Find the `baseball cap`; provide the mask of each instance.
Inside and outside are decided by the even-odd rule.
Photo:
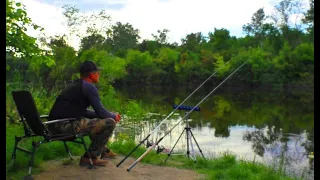
[[[86,73],[93,72],[101,70],[101,68],[98,68],[94,62],[90,60],[87,60],[85,61],[81,64],[79,69],[80,73]]]

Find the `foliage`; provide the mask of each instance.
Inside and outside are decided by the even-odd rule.
[[[259,9],[253,15],[250,22],[243,26],[243,30],[248,34],[244,37],[232,37],[227,29],[214,29],[206,35],[200,32],[194,32],[186,35],[181,41],[181,45],[168,43],[168,29],[158,30],[157,34],[153,34],[153,40],[144,39],[140,42],[140,31],[128,23],[117,22],[113,25],[110,24],[111,18],[104,10],[91,14],[83,14],[75,7],[65,5],[63,14],[67,19],[70,34],[41,38],[42,43],[50,50],[43,50],[37,42],[37,38],[27,35],[27,28],[45,30],[33,23],[27,15],[25,7],[22,3],[16,3],[12,0],[6,0],[6,64],[7,68],[6,99],[6,118],[11,124],[7,124],[7,152],[11,152],[14,131],[20,133],[11,123],[16,123],[18,116],[10,94],[13,89],[28,89],[33,93],[37,105],[41,114],[47,114],[59,89],[78,77],[78,64],[85,60],[92,60],[102,67],[99,86],[101,98],[108,110],[118,111],[127,116],[128,121],[138,122],[142,121],[147,111],[141,102],[130,100],[123,104],[117,100],[113,84],[160,84],[165,85],[186,84],[190,85],[199,84],[215,71],[220,70],[210,83],[220,82],[244,62],[249,62],[239,70],[233,78],[237,83],[247,84],[255,87],[267,84],[274,85],[290,85],[313,86],[314,68],[314,0],[310,0],[310,9],[306,12],[302,24],[291,25],[288,20],[289,16],[299,11],[299,1],[282,0],[275,6],[276,14],[270,15],[265,14],[263,8]],[[194,164],[189,163],[189,167],[205,172],[209,177],[217,179],[255,179],[250,174],[266,179],[280,179],[280,174],[273,175],[272,171],[262,167],[235,161],[233,156],[227,156],[214,162]],[[266,119],[276,119],[279,124],[285,119],[279,116],[279,111],[283,111],[283,107],[265,105],[271,113],[266,114],[254,104],[252,109],[236,110],[237,105],[231,103],[221,98],[216,101],[214,111],[218,117],[209,123],[216,126],[215,136],[228,137],[230,132],[228,128],[222,121],[237,124],[246,119],[241,111],[262,115],[260,121],[254,123],[262,125],[266,123]],[[36,166],[44,159],[51,159],[65,152],[61,143],[38,150],[40,155],[36,161]],[[69,43],[72,36],[79,36],[81,40],[80,50],[76,51]],[[145,157],[144,162],[155,160],[155,156]],[[79,149],[76,145],[70,149],[80,155]],[[27,163],[27,158],[18,163],[18,168]],[[47,148],[55,150],[53,154],[46,154]],[[307,32],[301,29],[301,25],[308,25]],[[309,122],[314,116],[308,115],[305,119]],[[119,152],[125,153],[126,148],[118,148]],[[121,143],[115,143],[113,147],[122,147]],[[11,161],[7,153],[6,162]],[[94,21],[102,22],[99,27]],[[238,122],[231,122],[232,116]],[[267,22],[270,16],[273,22]],[[226,171],[224,165],[230,165]],[[218,168],[215,172],[210,170]],[[132,143],[127,147],[135,145]],[[85,29],[81,28],[85,24]]]
[[[168,29],[159,30],[153,35],[153,40],[144,39],[140,44],[140,31],[128,23],[117,22],[111,26],[110,22],[111,18],[104,10],[97,14],[82,14],[76,7],[65,5],[63,14],[68,19],[68,25],[71,34],[53,37],[46,37],[47,45],[53,53],[44,56],[31,56],[32,61],[28,61],[27,66],[23,64],[26,59],[15,60],[8,54],[6,59],[8,64],[21,71],[28,70],[23,76],[33,75],[33,79],[42,78],[49,90],[56,86],[65,84],[77,77],[77,66],[81,61],[90,59],[95,61],[104,69],[102,75],[102,85],[113,84],[162,84],[166,85],[181,84],[199,84],[215,71],[220,70],[210,83],[222,80],[240,65],[248,59],[249,63],[239,70],[234,79],[238,79],[242,83],[248,84],[255,87],[266,84],[273,85],[294,85],[313,86],[313,78],[314,74],[313,67],[314,63],[313,58],[313,0],[310,1],[310,7],[305,13],[303,23],[308,26],[307,31],[303,31],[298,25],[291,26],[288,20],[289,15],[302,11],[297,8],[300,2],[284,0],[275,5],[274,14],[269,15],[265,13],[263,8],[259,8],[253,15],[250,22],[243,26],[243,31],[248,34],[244,37],[232,37],[227,29],[223,28],[219,29],[214,28],[213,32],[209,32],[207,37],[201,32],[186,34],[185,38],[181,38],[181,45],[168,43]],[[80,51],[76,52],[67,42],[72,35],[78,35],[81,39]],[[26,18],[24,11],[8,7],[7,12],[13,20],[18,14],[22,18]],[[53,59],[56,66],[46,67],[38,64],[41,58]],[[79,27],[87,23],[88,30],[84,34]],[[104,21],[101,27],[92,22]],[[18,34],[14,34],[8,37],[17,39]],[[31,19],[22,19],[27,23],[31,23]],[[13,71],[7,73],[12,80]],[[33,53],[33,49],[28,48],[28,53]],[[273,22],[268,21],[271,17]],[[222,65],[227,62],[226,66]]]
[[[101,84],[108,83],[115,81],[117,79],[121,78],[126,75],[127,72],[125,71],[126,63],[124,59],[115,56],[105,51],[96,49],[97,48],[93,48],[88,50],[83,51],[80,57],[79,57],[81,62],[86,60],[90,60],[94,61],[97,65],[97,66],[101,68],[100,72],[101,72],[100,80]]]
[[[41,49],[36,43],[36,38],[30,36],[26,34],[27,28],[32,28],[35,30],[40,29],[41,31],[44,29],[39,26],[33,23],[32,23],[31,19],[27,16],[27,13],[25,7],[22,3],[16,3],[12,0],[6,0],[6,52],[16,57],[24,58],[28,60],[33,67],[39,66],[37,65],[41,64],[45,64],[48,66],[54,65],[54,61],[49,57],[45,55],[46,51]],[[7,62],[7,71],[10,67]]]
[[[145,52],[141,53],[140,51],[136,50],[129,50],[126,57],[127,67],[128,76],[127,77],[131,80],[129,81],[138,82],[146,82],[146,83],[150,81],[150,79],[155,72],[155,65],[152,61],[152,58],[149,52]]]
[[[127,49],[128,50],[137,48],[137,44],[140,37],[139,35],[139,31],[138,29],[134,29],[134,27],[130,24],[129,23],[123,24],[120,22],[116,22],[116,24],[111,27],[111,34],[109,38],[108,36],[108,42],[113,43],[109,45],[112,47],[112,52],[117,55],[121,57],[125,57]]]

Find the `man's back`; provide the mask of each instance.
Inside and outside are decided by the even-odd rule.
[[[66,118],[75,117],[77,118],[83,116],[86,110],[86,109],[89,105],[89,103],[84,94],[83,89],[83,80],[80,79],[75,81],[64,89],[62,91],[56,99],[56,100],[53,106],[49,115],[49,119],[51,120],[61,118]]]
[[[66,87],[59,95],[56,100],[49,115],[49,120],[60,118],[79,118],[83,117],[96,118],[115,118],[115,114],[108,111],[104,108],[100,100],[96,87],[91,83],[84,81],[86,80],[79,79],[74,82]],[[88,106],[93,106],[94,111],[87,110]]]

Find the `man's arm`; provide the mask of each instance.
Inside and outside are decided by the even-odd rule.
[[[90,110],[86,110],[86,112],[84,116],[87,118],[91,118],[89,119],[95,118],[99,118],[97,114],[96,115],[95,111]]]
[[[117,116],[113,113],[105,109],[101,102],[98,92],[96,87],[88,83],[84,83],[84,92],[86,95],[90,103],[90,104],[94,110],[94,111],[98,118],[102,118],[103,119],[107,118],[111,118],[115,119],[116,117]]]

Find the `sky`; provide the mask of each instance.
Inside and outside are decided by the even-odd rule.
[[[156,33],[158,29],[169,29],[168,37],[169,42],[175,42],[180,43],[182,38],[189,33],[202,32],[205,36],[209,32],[213,32],[215,28],[224,28],[230,31],[230,35],[239,37],[244,35],[242,30],[242,26],[250,22],[253,14],[260,8],[264,8],[266,15],[271,13],[275,4],[276,0],[196,0],[106,0],[21,0],[26,7],[28,15],[35,24],[42,26],[45,30],[46,35],[53,35],[66,33],[67,29],[66,20],[62,13],[63,11],[62,6],[66,4],[73,5],[83,13],[87,13],[98,12],[105,8],[107,14],[111,16],[112,23],[119,21],[123,23],[130,23],[135,28],[140,30],[140,36],[144,39],[152,39],[152,33]],[[79,46],[79,39],[73,38],[70,43],[76,50]],[[32,36],[37,36],[37,32],[31,30],[26,32]]]

